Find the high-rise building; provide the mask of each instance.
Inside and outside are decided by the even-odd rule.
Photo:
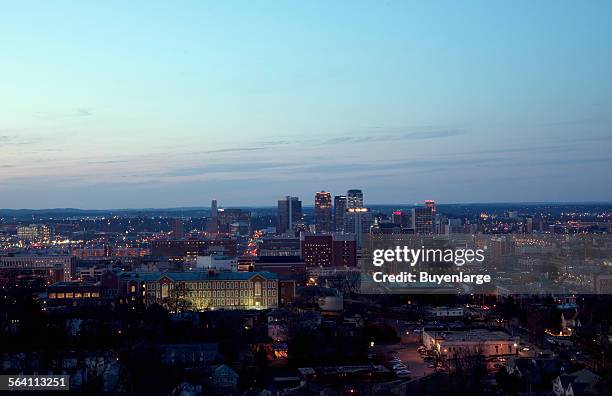
[[[218,207],[217,200],[212,200],[211,205],[211,216],[212,218],[216,218],[218,213]]]
[[[436,215],[437,211],[436,205],[434,200],[425,200],[425,205],[427,208],[431,208],[432,214],[434,216]]]
[[[347,191],[347,208],[362,208],[364,205],[363,195],[362,190],[356,189],[352,189]]]
[[[436,205],[434,200],[425,200],[425,207],[430,208],[432,213],[432,233],[437,234],[439,234],[444,233],[443,226],[443,221],[437,213],[437,210]]]
[[[234,228],[238,227],[239,229],[244,230],[242,234],[246,235],[250,232],[251,212],[246,210],[234,208],[222,208],[218,210],[217,217],[219,233],[229,234],[231,233],[236,234],[232,230],[232,226],[234,223]]]
[[[305,262],[307,267],[331,267],[333,264],[333,239],[332,235],[309,235],[301,234],[300,238],[301,242],[301,254]]]
[[[357,265],[356,244],[356,240],[354,236],[350,235],[335,235],[333,242],[333,266],[338,267],[343,266],[354,267]]]
[[[182,219],[178,218],[172,220],[172,232],[174,237],[177,238],[183,238],[184,236],[184,227]]]
[[[336,233],[343,233],[345,230],[344,218],[345,218],[347,206],[347,196],[340,195],[334,197],[334,227]]]
[[[277,224],[277,234],[283,234],[293,230],[294,224],[301,221],[302,217],[302,204],[298,197],[285,196],[287,197],[278,201]]]
[[[373,218],[372,214],[368,208],[348,208],[346,212],[345,221],[345,232],[349,234],[354,234],[355,236],[358,248],[362,246],[363,238],[363,234],[368,234],[373,223]]]
[[[211,203],[211,213],[210,217],[206,219],[206,232],[210,234],[216,234],[220,231],[219,230],[218,207],[217,200],[212,200]]]
[[[433,234],[434,230],[434,216],[432,212],[432,207],[417,207],[412,209],[412,227],[415,234]]]
[[[321,191],[316,193],[315,198],[315,228],[317,233],[328,233],[332,232],[332,204],[331,195],[329,192]]]
[[[392,212],[392,223],[400,227],[405,228],[409,227],[411,224],[410,220],[410,216],[409,214],[405,212],[400,210],[397,210]]]
[[[337,267],[348,266],[352,267],[356,266],[356,244],[355,237],[351,235],[316,235],[304,233],[300,235],[300,246],[301,254],[307,267]]]

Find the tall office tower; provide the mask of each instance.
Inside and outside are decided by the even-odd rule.
[[[444,234],[444,229],[443,231],[445,220],[441,218],[439,214],[437,214],[437,208],[434,200],[425,200],[425,205],[427,208],[431,208],[433,225],[432,228],[432,233],[437,234]]]
[[[301,221],[302,217],[302,204],[298,197],[285,196],[287,197],[278,201],[277,226],[277,234],[283,234],[288,231],[292,231],[294,224]]]
[[[182,219],[178,218],[174,219],[173,218],[172,227],[172,232],[174,237],[177,238],[183,238],[184,236],[184,227]]]
[[[349,234],[354,234],[357,243],[357,247],[361,247],[363,240],[363,234],[369,234],[371,226],[373,225],[373,216],[368,208],[348,208],[346,212],[345,221],[345,232]]]
[[[240,209],[222,208],[217,210],[217,216],[215,220],[217,221],[219,233],[238,235],[247,235],[250,233],[251,223],[251,212],[246,210]]]
[[[434,218],[431,207],[417,207],[412,209],[412,227],[415,234],[433,234],[434,230]]]
[[[353,190],[348,190],[347,195],[347,208],[362,208],[364,203],[362,190],[356,189],[351,189]]]
[[[403,211],[399,210],[392,212],[392,223],[398,226],[406,228],[410,226],[411,224],[410,219],[410,215],[407,213]]]
[[[218,213],[218,209],[217,200],[212,200],[211,205],[211,217],[213,218],[217,218]]]
[[[332,205],[331,194],[328,192],[322,191],[316,193],[315,198],[315,228],[317,233],[328,233],[332,232]]]
[[[206,223],[205,228],[207,233],[212,234],[216,234],[219,232],[219,228],[218,207],[217,200],[211,200],[211,213],[210,217],[206,219]]]
[[[340,195],[334,197],[334,227],[336,233],[344,233],[345,227],[344,221],[346,213],[347,205],[347,196]]]
[[[432,212],[432,215],[435,216],[437,212],[437,210],[436,205],[434,200],[425,200],[425,207],[430,208],[431,208]]]

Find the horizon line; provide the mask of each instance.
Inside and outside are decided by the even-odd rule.
[[[71,207],[41,208],[37,209],[31,208],[0,208],[0,211],[59,211],[63,210],[84,211],[151,211],[174,210],[178,211],[183,210],[210,210],[211,206],[190,206],[182,207],[145,207],[111,208],[79,208]],[[479,202],[450,202],[446,203],[436,202],[436,205],[543,205],[550,204],[559,206],[562,205],[592,205],[601,204],[612,205],[612,200],[608,201],[501,201]],[[372,203],[364,207],[387,206],[408,206],[412,207],[424,205],[420,203]],[[276,208],[276,205],[229,205],[227,206],[221,206],[218,208]],[[314,208],[314,205],[301,205],[305,208]]]

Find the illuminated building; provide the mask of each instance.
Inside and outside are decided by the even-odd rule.
[[[258,242],[257,253],[258,256],[300,256],[300,238],[291,238],[273,237],[271,238],[263,238],[259,244]]]
[[[200,310],[225,309],[269,309],[278,307],[279,291],[278,275],[268,272],[225,272],[203,271],[202,272],[124,273],[119,275],[120,283],[126,285],[120,288],[126,293],[127,302],[131,303],[141,299],[146,306],[157,303],[174,310],[178,307]]]
[[[300,238],[301,240],[301,253],[307,266],[328,267],[333,265],[333,237],[330,235],[306,235],[302,234]]]
[[[399,210],[392,212],[392,220],[391,218],[392,223],[403,228],[409,227],[411,225],[410,222],[410,215],[407,213],[403,211]]]
[[[316,193],[315,198],[315,225],[317,233],[330,233],[332,230],[332,205],[331,194],[328,192],[322,191]]]
[[[430,208],[432,212],[432,215],[435,216],[437,212],[437,210],[436,205],[434,200],[425,200],[425,207]]]
[[[236,256],[237,250],[237,243],[235,239],[227,238],[216,238],[212,239],[182,240],[157,240],[151,242],[151,255],[158,257],[178,257],[182,258],[189,255],[196,256],[200,255],[202,256],[214,254],[224,254],[230,256]]]
[[[354,235],[315,235],[301,234],[301,254],[307,267],[340,267],[349,266],[351,267],[356,265],[356,240]]]
[[[0,256],[0,277],[3,283],[14,283],[16,279],[28,277],[33,278],[42,278],[45,282],[52,283],[60,281],[67,281],[71,280],[75,271],[76,258],[69,255],[11,255],[9,256]]]
[[[48,226],[41,224],[31,224],[27,226],[21,226],[17,227],[17,233],[19,240],[26,241],[40,241],[49,240],[50,236],[50,230]]]
[[[362,190],[356,189],[352,189],[347,191],[347,208],[362,208],[364,204],[363,195]]]
[[[298,197],[294,197],[286,196],[285,198],[278,201],[277,224],[276,231],[278,235],[293,231],[294,225],[302,220],[302,204]]]
[[[430,206],[423,207],[417,207],[412,209],[412,227],[415,234],[433,234],[434,230],[434,221],[433,208]]]
[[[482,329],[470,329],[472,330],[452,331],[436,331],[426,330],[422,332],[423,345],[428,348],[436,351],[443,357],[447,357],[451,358],[456,355],[461,356],[476,354],[482,355],[486,358],[491,356],[508,355],[518,354],[519,341],[519,337],[513,337],[506,333],[501,331],[493,331]]]
[[[234,231],[233,234],[246,235],[250,234],[251,215],[250,211],[239,209],[227,209],[221,208],[217,210],[218,229],[219,233],[230,234]]]
[[[68,282],[63,281],[55,283],[47,287],[47,306],[51,307],[56,306],[71,306],[94,305],[101,305],[103,302],[100,291],[101,287],[100,283],[94,283],[74,281]]]
[[[361,247],[363,240],[363,234],[370,234],[370,229],[373,223],[373,216],[369,209],[360,207],[361,208],[348,208],[345,217],[345,232],[349,234],[354,234],[357,242],[357,246]]]
[[[96,247],[74,248],[71,250],[73,256],[83,259],[99,257],[128,258],[129,257],[144,257],[150,254],[149,249],[137,247],[114,247],[105,245],[105,246]]]
[[[344,222],[347,206],[347,196],[340,195],[334,197],[334,227],[336,233],[343,233],[345,230],[345,226]]]
[[[357,249],[355,235],[334,235],[333,246],[333,267],[354,267],[357,263],[357,254],[356,256]]]

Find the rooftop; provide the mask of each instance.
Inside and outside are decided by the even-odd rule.
[[[249,280],[258,275],[268,280],[277,280],[278,276],[274,273],[265,271],[259,272],[221,272],[199,271],[190,271],[188,272],[124,272],[120,274],[120,277],[125,280],[131,279],[149,281],[157,281],[164,277],[166,277],[174,281],[182,281],[235,280]]]
[[[471,329],[469,330],[434,332],[436,340],[437,339],[448,341],[490,341],[513,340],[513,338],[507,333],[500,331],[491,331],[483,329]]]

